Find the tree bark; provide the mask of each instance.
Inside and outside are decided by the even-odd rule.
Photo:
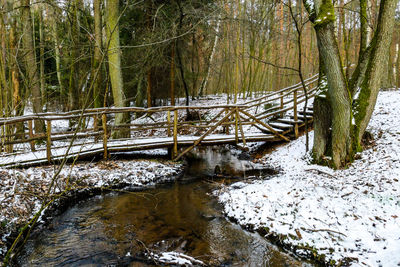
[[[94,40],[95,40],[93,64],[93,69],[94,73],[98,72],[93,88],[94,106],[95,108],[99,108],[103,106],[103,97],[104,91],[102,86],[103,82],[102,77],[103,77],[102,66],[102,27],[101,8],[101,4],[102,0],[94,0],[93,4],[94,10],[94,26],[95,36]],[[92,77],[96,77],[93,74]]]
[[[368,34],[367,5],[367,0],[359,0],[360,2],[360,40],[359,59],[359,63],[361,59],[361,58],[363,54],[366,50],[368,45]]]
[[[396,4],[397,6],[397,0],[382,0],[381,3],[376,32],[371,42],[371,54],[367,65],[366,72],[363,82],[361,84],[361,90],[359,95],[354,104],[356,129],[355,136],[356,140],[355,141],[357,146],[360,147],[360,142],[369,122],[373,112],[380,87],[381,87],[382,78],[387,66],[388,58],[388,51],[392,37],[394,26]]]
[[[119,33],[119,0],[107,0],[107,25],[106,30],[109,44],[108,51],[109,70],[113,96],[114,102],[115,107],[126,107],[126,97],[124,93],[123,86],[123,81],[121,67],[121,55]],[[129,121],[129,113],[119,113],[115,115],[115,125],[117,126],[125,123]],[[127,137],[129,134],[129,130],[120,130],[113,132],[113,138],[118,138]]]
[[[31,88],[33,111],[35,113],[41,113],[42,111],[41,97],[40,86],[39,74],[36,60],[35,55],[33,39],[32,23],[30,7],[30,0],[22,0],[22,6],[21,8],[23,24],[23,40],[25,52],[25,60],[27,76],[27,88]],[[45,129],[44,122],[40,120],[35,120],[35,133],[44,133]]]
[[[327,161],[325,156],[330,154],[331,150],[330,146],[331,142],[331,131],[330,131],[332,119],[331,115],[332,113],[331,107],[326,95],[320,95],[315,97],[313,107],[314,117],[316,118],[314,121],[314,143],[312,152],[316,163],[323,164]]]
[[[57,3],[52,2],[52,6],[48,5],[47,10],[49,17],[50,27],[51,33],[54,43],[55,58],[56,64],[56,69],[58,84],[59,85],[60,99],[62,104],[66,104],[62,101],[67,97],[68,93],[66,92],[64,87],[63,85],[61,73],[61,63],[60,48],[60,44],[58,32],[57,20],[56,19],[57,15],[54,5]]]
[[[80,31],[79,24],[79,12],[78,8],[80,4],[78,2],[82,0],[73,0],[72,9],[72,14],[73,18],[72,19],[71,31],[72,43],[73,41],[71,52],[71,65],[69,81],[68,98],[68,110],[75,110],[79,108],[79,57],[79,48],[80,50],[79,41],[80,43],[79,36]]]
[[[171,106],[175,106],[175,40],[172,44],[171,49],[171,54],[170,71],[170,101]]]
[[[332,20],[316,26],[315,28],[317,35],[318,45],[319,51],[324,63],[324,72],[326,73],[328,85],[327,95],[331,107],[334,111],[332,115],[332,163],[335,168],[340,168],[344,166],[348,160],[347,156],[351,154],[351,141],[350,136],[351,114],[351,104],[350,97],[342,67],[339,51],[334,33],[334,21]],[[326,0],[325,5],[332,5],[331,7],[323,7],[333,11],[333,6],[331,2],[327,1]]]
[[[47,99],[46,90],[45,71],[44,46],[45,48],[44,33],[43,16],[43,12],[42,7],[39,7],[39,52],[40,72],[40,87],[42,98],[42,105],[46,105]]]

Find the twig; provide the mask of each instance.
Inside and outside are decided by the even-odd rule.
[[[303,229],[304,231],[315,232],[330,232],[342,235],[346,237],[348,236],[346,235],[345,234],[338,231],[333,230],[329,229]]]

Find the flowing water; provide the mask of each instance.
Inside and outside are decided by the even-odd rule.
[[[33,235],[28,242],[18,262],[24,266],[158,266],[147,256],[150,252],[157,253],[168,251],[180,252],[202,261],[210,266],[301,266],[305,264],[282,252],[256,233],[247,232],[224,218],[219,204],[211,192],[217,188],[207,175],[213,172],[217,163],[223,171],[232,170],[249,163],[235,159],[229,152],[218,153],[209,149],[202,153],[202,158],[192,158],[188,171],[184,177],[173,183],[161,185],[139,192],[106,194],[85,200],[71,207],[61,215],[53,219],[50,224]]]

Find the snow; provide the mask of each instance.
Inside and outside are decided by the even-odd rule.
[[[190,266],[195,265],[206,266],[203,262],[192,257],[184,254],[182,253],[172,251],[170,252],[163,252],[159,254],[151,253],[150,257],[154,260],[160,263],[169,264],[176,264],[180,266]]]
[[[325,262],[333,260],[337,263],[349,259],[354,266],[400,266],[400,160],[400,91],[380,92],[374,113],[368,128],[376,138],[376,145],[360,154],[361,158],[355,161],[347,170],[335,170],[311,164],[309,155],[305,155],[305,135],[262,158],[264,162],[281,170],[279,174],[267,180],[233,184],[221,191],[216,192],[227,216],[236,219],[239,224],[268,230],[267,237],[278,237],[283,244],[299,255],[310,257],[315,252],[319,255],[325,255]],[[310,132],[311,142],[313,137]]]
[[[183,164],[162,160],[129,160],[110,161],[112,160],[93,163],[79,163],[74,165],[68,165],[63,168],[54,186],[51,191],[52,195],[63,191],[68,187],[73,191],[90,192],[85,190],[96,188],[111,189],[114,187],[125,186],[141,187],[171,180],[179,176],[183,169]],[[11,232],[15,232],[17,228],[28,221],[40,208],[41,204],[41,200],[49,188],[50,183],[56,170],[56,166],[48,166],[46,167],[41,167],[22,169],[0,169],[0,260],[6,251],[5,242],[7,237]]]

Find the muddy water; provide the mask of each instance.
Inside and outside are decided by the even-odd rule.
[[[54,219],[48,227],[38,232],[29,240],[19,261],[20,266],[102,266],[106,265],[129,266],[158,266],[146,256],[146,252],[177,251],[196,258],[211,266],[300,266],[304,264],[281,252],[257,234],[247,232],[224,218],[220,206],[210,193],[216,188],[215,183],[203,178],[205,174],[213,172],[217,163],[223,172],[237,164],[242,166],[247,163],[232,159],[224,163],[228,157],[229,151],[225,156],[208,150],[204,155],[207,160],[192,157],[190,170],[184,178],[171,184],[166,184],[140,192],[126,193],[111,193],[86,200],[70,208],[60,216]]]

